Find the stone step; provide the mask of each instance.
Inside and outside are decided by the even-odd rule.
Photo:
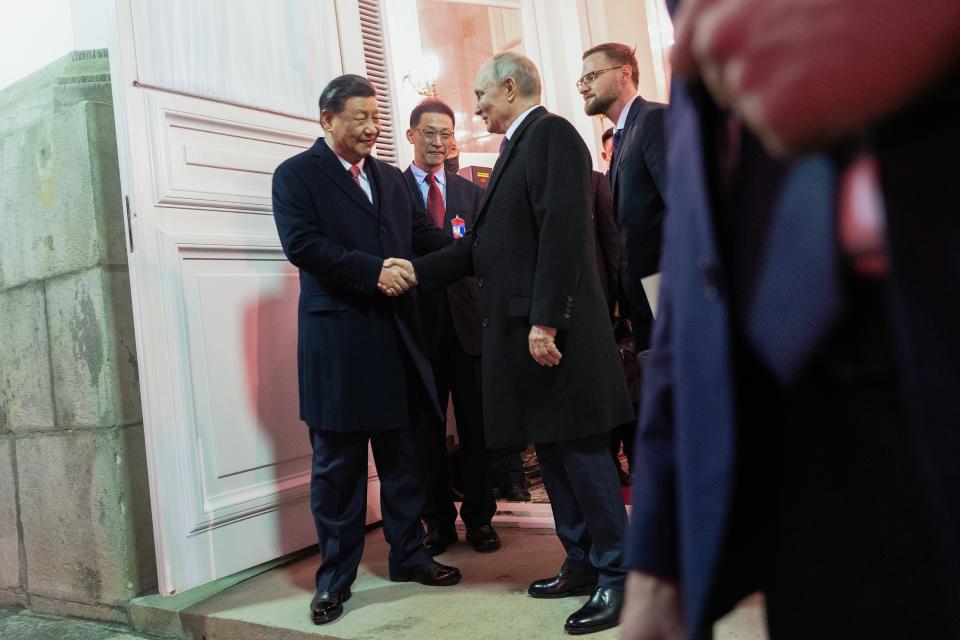
[[[315,553],[286,561],[266,570],[260,567],[172,597],[150,596],[131,602],[130,613],[137,631],[158,637],[215,640],[313,640],[358,639],[421,640],[459,638],[474,640],[542,640],[563,638],[563,620],[585,601],[586,597],[538,601],[525,595],[529,582],[554,574],[564,559],[563,549],[551,530],[500,527],[503,548],[491,554],[478,554],[462,542],[451,547],[437,560],[460,567],[465,579],[458,586],[443,588],[390,582],[387,577],[387,546],[379,528],[367,534],[363,561],[343,616],[330,625],[313,626],[308,614],[318,557]],[[755,601],[744,604],[718,626],[718,640],[764,640],[761,606]],[[615,629],[591,635],[591,640],[612,640],[618,636]]]

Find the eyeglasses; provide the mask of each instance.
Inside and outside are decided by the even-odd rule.
[[[449,130],[443,130],[439,131],[428,129],[418,129],[416,130],[428,143],[438,139],[443,142],[449,142],[453,137],[453,132]]]
[[[590,72],[585,74],[576,81],[576,85],[578,88],[584,85],[591,84],[600,76],[608,71],[622,68],[624,65],[619,65],[619,66],[607,68]]]

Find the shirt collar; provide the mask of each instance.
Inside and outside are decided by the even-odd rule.
[[[537,104],[529,108],[520,114],[511,124],[508,128],[504,136],[509,140],[523,121],[532,111],[541,105]]]
[[[344,168],[345,170],[349,171],[352,164],[346,160],[334,151],[336,156]],[[366,158],[362,157],[356,164],[359,168],[362,176],[366,177],[363,171],[365,163]],[[332,147],[327,143],[329,148],[333,151]]]
[[[632,105],[636,100],[639,96],[639,94],[635,94],[625,105],[619,116],[618,120],[615,127],[615,132],[623,129],[626,123],[627,118],[629,114],[630,109]]]
[[[428,173],[413,163],[411,163],[410,168],[418,184],[422,184],[425,180]],[[433,172],[437,182],[444,187],[446,178],[443,164],[441,165]]]

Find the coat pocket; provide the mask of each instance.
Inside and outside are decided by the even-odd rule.
[[[347,303],[332,296],[327,294],[312,294],[314,295],[305,296],[303,301],[304,309],[310,313],[319,313],[341,311],[345,311],[348,307]]]
[[[529,317],[531,305],[531,300],[530,296],[516,296],[510,298],[507,307],[507,317]]]

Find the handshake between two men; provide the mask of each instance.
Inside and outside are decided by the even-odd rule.
[[[417,285],[417,277],[412,263],[408,260],[400,258],[389,258],[384,261],[377,284],[378,289],[387,296],[394,297],[404,294],[412,287]],[[559,364],[562,356],[555,342],[557,328],[532,324],[528,338],[528,346],[531,357],[540,365],[552,367]]]
[[[416,274],[412,264],[409,260],[398,258],[388,258],[383,264],[377,284],[378,289],[387,296],[394,297],[401,295],[417,284]]]

